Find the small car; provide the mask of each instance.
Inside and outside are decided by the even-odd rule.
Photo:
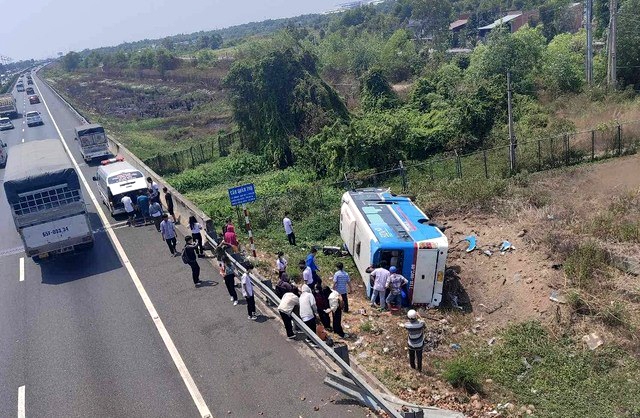
[[[28,80],[27,78],[27,84],[29,85],[33,85],[33,81],[30,77]]]
[[[18,84],[17,87],[17,91],[20,92],[24,92],[25,90],[25,88],[23,84]]]
[[[15,129],[14,128],[14,126],[11,121],[10,118],[6,117],[2,117],[1,119],[0,117],[0,131],[3,130]]]
[[[34,88],[32,87],[27,87],[26,89],[26,93],[30,95],[36,94],[35,93]]]
[[[44,123],[39,112],[37,111],[28,111],[26,115],[26,121],[28,126],[30,127],[38,125],[43,125]]]
[[[3,142],[0,139],[0,168],[5,168],[6,166],[7,159],[8,157],[7,144]]]
[[[29,95],[29,100],[30,104],[36,104],[40,103],[40,100],[38,96],[36,95],[31,95],[30,97]]]

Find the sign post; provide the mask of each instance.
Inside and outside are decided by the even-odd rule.
[[[228,189],[230,201],[232,206],[236,207],[241,204],[244,212],[246,227],[249,237],[251,251],[254,258],[257,257],[250,221],[249,213],[246,207],[246,203],[250,203],[256,201],[256,196],[254,184],[245,184],[245,185],[233,187]]]

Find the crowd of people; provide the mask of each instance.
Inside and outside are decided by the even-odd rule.
[[[332,332],[342,338],[349,338],[342,326],[342,313],[349,313],[349,295],[353,290],[350,276],[342,262],[336,262],[334,273],[323,282],[320,269],[316,262],[317,249],[312,247],[305,259],[297,262],[302,281],[298,284],[293,283],[288,274],[288,262],[283,251],[278,251],[274,269],[279,277],[274,291],[280,298],[280,303],[277,307],[285,328],[286,335],[289,340],[297,339],[292,314],[296,314],[313,333],[328,342],[332,341],[327,332]],[[163,187],[166,212],[161,205],[159,187],[151,178],[147,178],[148,191],[139,193],[135,205],[129,195],[121,198],[128,216],[128,225],[134,225],[137,211],[145,224],[153,223],[166,243],[172,256],[181,256],[183,262],[190,267],[194,285],[198,288],[201,284],[198,258],[204,257],[203,228],[194,216],[189,216],[188,227],[192,235],[187,235],[182,252],[177,249],[176,220],[171,193]],[[371,277],[371,306],[385,311],[388,307],[401,305],[402,289],[409,281],[383,259],[377,267],[368,269]],[[239,252],[239,243],[231,217],[227,218],[222,230],[222,238],[216,250],[216,256],[226,289],[234,306],[239,304],[235,285],[236,271],[230,255]],[[419,319],[415,310],[409,310],[406,322],[399,325],[408,330],[408,350],[411,367],[422,370],[422,355],[424,344],[425,322]],[[240,277],[240,288],[246,303],[248,320],[258,320],[253,285],[250,276],[254,267],[252,263],[244,263],[245,271]],[[283,224],[289,245],[297,245],[289,213],[285,213]],[[314,343],[307,338],[307,342]]]

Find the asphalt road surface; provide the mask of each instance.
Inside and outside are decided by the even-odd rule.
[[[268,311],[256,322],[248,320],[245,305],[232,306],[217,270],[209,262],[201,260],[203,287],[194,288],[189,269],[178,257],[170,257],[169,250],[153,226],[126,227],[121,220],[110,217],[91,178],[96,173],[96,164],[84,164],[74,140],[73,128],[82,123],[40,78],[34,75],[36,91],[45,101],[31,106],[24,92],[13,91],[23,117],[14,120],[15,129],[0,132],[0,138],[8,144],[9,160],[13,144],[59,137],[60,132],[89,187],[83,191],[95,233],[95,247],[87,252],[56,258],[37,264],[25,255],[20,238],[14,227],[4,192],[0,187],[0,405],[0,417],[173,417],[224,416],[307,417],[311,416],[360,417],[369,412],[322,384],[325,372],[313,355],[306,355],[299,341],[288,341],[283,337],[281,320]],[[27,127],[23,116],[30,110],[39,110],[45,123],[41,126]],[[106,216],[101,217],[91,194]],[[179,237],[179,249],[185,240]]]

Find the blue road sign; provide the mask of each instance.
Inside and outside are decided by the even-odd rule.
[[[254,184],[245,184],[245,185],[233,187],[228,189],[229,196],[230,200],[232,206],[237,206],[242,204],[254,202],[256,199],[256,194]]]

